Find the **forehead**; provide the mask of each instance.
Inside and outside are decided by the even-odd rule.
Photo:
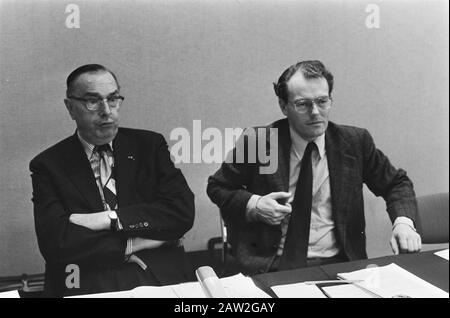
[[[97,95],[106,96],[118,90],[117,84],[113,76],[108,72],[96,72],[94,73],[86,73],[82,74],[76,78],[72,85],[74,93],[80,96],[87,94],[93,94]]]
[[[306,79],[301,72],[296,72],[290,79],[287,83],[287,87],[290,99],[307,98],[315,98],[321,96],[328,96],[328,83],[324,77]]]

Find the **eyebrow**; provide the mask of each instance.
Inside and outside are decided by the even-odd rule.
[[[294,100],[294,102],[301,101],[310,101],[322,98],[329,98],[329,96],[325,95],[321,96],[311,99],[307,98],[301,98]]]
[[[88,92],[84,94],[83,97],[95,97],[102,98],[102,96],[101,95],[97,93]],[[116,89],[115,91],[109,94],[104,98],[106,98],[116,95],[120,94],[119,93],[118,89],[117,91]]]

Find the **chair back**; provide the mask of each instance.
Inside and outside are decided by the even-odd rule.
[[[421,234],[423,244],[449,243],[449,192],[446,193],[440,193],[422,196],[417,198],[419,215],[418,218],[418,229]]]

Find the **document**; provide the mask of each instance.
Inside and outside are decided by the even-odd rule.
[[[252,279],[243,275],[244,274],[240,273],[239,274],[232,276],[220,279],[223,286],[228,297],[233,298],[271,298],[269,295],[255,285]]]
[[[206,298],[206,296],[203,291],[199,282],[191,282],[187,283],[184,283],[172,286],[173,291],[174,291],[178,298]]]
[[[227,297],[232,298],[271,298],[269,295],[256,286],[251,278],[247,277],[240,273],[233,276],[222,278],[221,277],[220,282],[224,289]],[[206,296],[203,291],[200,284],[197,282],[192,282],[190,283],[185,283],[172,286],[173,290],[177,294],[179,298],[205,298]]]
[[[12,291],[0,292],[0,298],[20,298],[20,296],[18,290],[14,290]]]
[[[327,298],[325,294],[315,284],[295,283],[296,284],[291,284],[272,286],[271,288],[279,298]]]
[[[199,282],[196,282],[192,282],[163,286],[143,286],[137,287],[131,290],[115,292],[92,294],[73,296],[68,298],[206,298]],[[270,298],[270,296],[255,285],[251,278],[245,276],[240,273],[231,277],[221,278],[220,281],[228,298]]]
[[[375,295],[371,294],[364,290],[353,284],[342,284],[338,285],[330,286],[326,287],[322,287],[322,289],[326,295],[330,298],[375,298]]]
[[[376,296],[386,298],[448,298],[449,294],[397,265],[393,263],[386,266],[376,267],[372,267],[356,271],[345,273],[339,273],[337,277],[350,280],[363,280],[360,282],[354,283],[354,285],[368,292],[372,293]]]
[[[439,251],[435,253],[434,254],[447,260],[448,262],[449,260],[449,249],[444,249],[446,250]]]
[[[143,286],[137,287],[131,290],[122,291],[114,292],[101,293],[72,296],[66,298],[179,298],[173,287],[176,285],[168,285],[166,286]]]

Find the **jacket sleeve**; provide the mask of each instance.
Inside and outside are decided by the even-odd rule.
[[[30,164],[33,191],[32,200],[34,204],[34,212],[35,228],[39,246],[41,253],[48,264],[73,264],[82,265],[86,264],[111,265],[123,263],[125,253],[126,239],[119,234],[108,231],[93,231],[84,227],[73,224],[69,222],[69,217],[71,212],[64,207],[62,196],[63,189],[59,188],[56,184],[56,180],[55,165],[41,158],[32,160]]]
[[[417,204],[413,184],[403,169],[396,169],[390,162],[383,152],[377,149],[371,136],[367,130],[363,130],[362,138],[364,162],[363,171],[363,178],[365,183],[372,192],[377,196],[381,196],[385,199],[388,213],[392,222],[399,216],[404,216],[409,218],[416,222],[417,214]]]
[[[236,146],[232,151],[216,173],[208,178],[207,193],[212,202],[216,204],[219,208],[223,218],[226,223],[230,223],[241,224],[246,221],[245,215],[247,204],[253,194],[247,190],[257,164],[247,163],[247,153],[242,156],[243,160],[239,160],[240,156],[237,152],[248,149],[248,138],[239,138]]]
[[[156,177],[156,194],[154,189],[138,189],[144,192],[143,196],[152,199],[135,204],[118,208],[117,212],[119,219],[123,225],[124,233],[127,237],[134,237],[138,236],[156,240],[162,240],[167,241],[180,239],[193,225],[195,213],[194,196],[187,183],[181,171],[175,167],[170,157],[167,144],[164,138],[159,133],[153,146],[152,158],[156,163],[154,169],[155,173],[152,177]],[[152,147],[150,143],[148,146]]]

